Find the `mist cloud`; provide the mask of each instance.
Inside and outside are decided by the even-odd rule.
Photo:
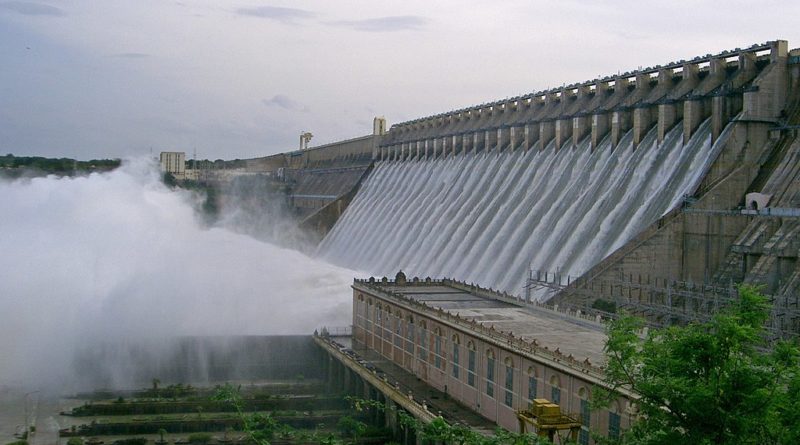
[[[315,17],[315,14],[309,11],[293,8],[266,6],[260,6],[262,7],[244,8],[240,8],[236,10],[236,13],[240,15],[268,19],[287,24],[292,24],[301,19],[306,19]]]
[[[146,58],[150,57],[150,55],[145,53],[129,52],[125,53],[119,53],[110,55],[109,57],[116,58],[139,59]]]
[[[198,198],[188,193],[171,191],[162,185],[152,165],[139,161],[125,164],[119,171],[79,178],[39,178],[14,182],[0,181],[0,233],[0,308],[0,384],[44,384],[64,381],[69,375],[74,350],[102,341],[159,339],[185,335],[308,334],[321,325],[347,325],[350,317],[350,283],[355,273],[312,259],[296,251],[277,247],[222,228],[203,228],[191,207]]]
[[[263,99],[261,102],[269,107],[278,107],[286,110],[293,111],[308,111],[308,107],[305,106],[299,103],[287,96],[283,94],[278,94],[269,99]]]
[[[11,11],[19,14],[31,16],[45,16],[58,17],[65,16],[66,12],[59,8],[50,5],[34,2],[12,1],[0,2],[0,9]]]
[[[350,28],[358,31],[373,32],[383,32],[412,31],[421,30],[428,23],[426,18],[418,16],[408,15],[406,16],[391,16],[360,20],[351,20],[330,22],[331,25]]]

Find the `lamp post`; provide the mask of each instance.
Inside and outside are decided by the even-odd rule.
[[[30,426],[28,409],[28,405],[29,395],[37,394],[41,391],[37,390],[25,393],[24,398],[24,417],[25,415],[23,426],[24,424],[24,432],[27,433],[29,432]]]

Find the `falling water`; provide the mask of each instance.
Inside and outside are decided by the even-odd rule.
[[[627,133],[614,150],[608,137],[594,151],[590,150],[588,137],[574,148],[556,150],[552,142],[544,150],[488,152],[428,160],[392,161],[379,163],[347,210],[319,247],[319,254],[330,262],[378,275],[391,275],[401,269],[411,276],[451,277],[518,294],[522,292],[528,269],[558,271],[565,275],[578,276],[618,248],[659,217],[678,205],[704,175],[713,159],[710,125],[705,121],[687,144],[683,144],[683,125],[676,125],[659,145],[653,128],[634,151],[632,131]]]

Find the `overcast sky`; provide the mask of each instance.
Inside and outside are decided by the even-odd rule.
[[[354,1],[70,0],[0,1],[0,154],[63,156],[80,158],[117,157],[170,150],[196,152],[200,158],[248,158],[296,149],[301,130],[314,132],[313,145],[369,134],[373,116],[385,115],[389,124],[568,83],[781,38],[788,40],[790,48],[800,46],[800,2],[785,0],[699,2],[686,0],[621,2],[608,0],[512,1]]]

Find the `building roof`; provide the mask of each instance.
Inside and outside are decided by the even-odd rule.
[[[605,327],[599,320],[579,312],[561,311],[557,308],[537,303],[526,303],[506,294],[500,293],[448,279],[423,281],[415,278],[407,280],[356,280],[355,288],[362,285],[383,295],[428,311],[430,316],[463,325],[464,330],[472,330],[478,335],[488,335],[524,352],[533,351],[534,355],[543,355],[572,367],[594,368],[605,363],[603,350],[606,340]]]

